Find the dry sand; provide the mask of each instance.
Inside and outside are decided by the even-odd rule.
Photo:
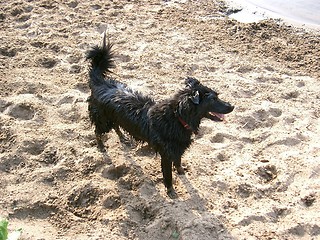
[[[34,1],[1,1],[0,10],[0,183],[1,188],[0,215],[9,219],[10,229],[23,228],[22,239],[71,239],[176,239],[185,240],[204,239],[320,239],[320,79],[320,47],[318,34],[282,25],[271,20],[258,23],[244,24],[226,18],[228,9],[222,1],[128,1],[123,0],[105,1],[50,1],[44,0]],[[88,63],[84,59],[85,53],[91,46],[101,42],[101,33],[106,30],[117,54],[114,77],[159,100],[170,96],[181,87],[185,76],[193,76],[219,92],[221,97],[233,103],[237,107],[224,124],[203,120],[199,134],[194,137],[194,143],[182,158],[188,170],[185,176],[173,175],[179,198],[173,201],[167,197],[162,182],[159,157],[144,144],[122,145],[114,131],[108,135],[106,155],[96,149],[94,133],[88,118],[86,99],[89,95],[87,80]]]

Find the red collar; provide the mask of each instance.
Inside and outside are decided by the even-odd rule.
[[[188,130],[189,130],[195,133],[196,135],[197,133],[197,131],[195,131],[182,119],[179,115],[178,118],[180,122],[183,126],[185,128]]]

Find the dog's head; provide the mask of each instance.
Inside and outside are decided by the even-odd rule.
[[[229,103],[219,99],[217,92],[216,92],[210,88],[203,85],[195,78],[188,77],[186,80],[186,92],[188,95],[188,107],[191,112],[188,113],[193,113],[194,117],[201,119],[206,118],[210,119],[214,121],[224,121],[224,114],[227,114],[233,111],[234,107]]]

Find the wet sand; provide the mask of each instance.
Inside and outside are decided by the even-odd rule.
[[[279,20],[277,21],[282,21],[288,24],[304,28],[308,28],[313,30],[320,31],[320,18],[318,13],[320,12],[320,3],[315,0],[303,1],[299,0],[289,1],[284,0],[280,1],[262,1],[242,0],[240,1],[230,0],[225,1],[232,7],[236,8],[235,12],[230,14],[230,17],[235,19],[241,22],[249,23],[261,21],[261,20],[271,18]]]

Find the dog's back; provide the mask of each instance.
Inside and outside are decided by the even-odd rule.
[[[91,89],[91,95],[88,101],[90,118],[96,129],[96,134],[99,136],[110,131],[111,129],[115,129],[119,135],[120,133],[119,127],[123,128],[133,136],[136,140],[147,141],[148,135],[148,122],[149,124],[147,113],[149,109],[154,103],[153,99],[142,94],[127,87],[126,84],[119,82],[107,76],[108,71],[110,73],[110,69],[114,67],[113,56],[111,49],[112,45],[106,42],[106,36],[104,36],[102,47],[98,46],[93,47],[87,54],[87,59],[91,61],[91,64],[89,74],[89,85]]]

